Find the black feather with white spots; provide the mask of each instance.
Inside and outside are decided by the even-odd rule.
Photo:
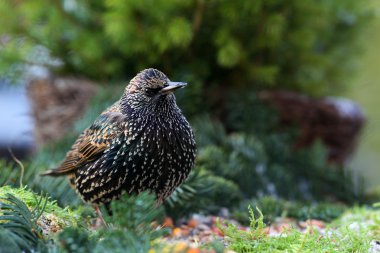
[[[185,180],[193,167],[196,153],[196,145],[191,127],[176,104],[174,94],[159,95],[159,90],[167,85],[169,80],[163,73],[153,69],[149,69],[138,74],[130,83],[121,99],[100,116],[87,131],[96,136],[94,143],[107,143],[104,150],[93,155],[88,163],[75,169],[74,173],[75,181],[75,188],[85,201],[93,203],[108,203],[125,192],[129,194],[137,194],[143,191],[148,190],[155,193],[160,203],[171,194],[175,188]]]

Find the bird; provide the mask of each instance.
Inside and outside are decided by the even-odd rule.
[[[100,114],[93,123],[81,133],[58,167],[44,172],[42,176],[68,176],[70,183],[84,201],[96,205],[103,204],[108,205],[123,194],[136,195],[144,191],[148,191],[156,195],[157,204],[162,203],[179,185],[185,181],[194,166],[197,149],[193,131],[189,123],[178,106],[173,92],[188,85],[183,82],[171,82],[163,72],[153,68],[149,68],[138,73],[127,85],[120,99]]]

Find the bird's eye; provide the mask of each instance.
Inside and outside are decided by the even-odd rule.
[[[146,94],[150,97],[152,97],[156,95],[162,88],[163,87],[158,87],[156,88],[147,88],[146,90]]]

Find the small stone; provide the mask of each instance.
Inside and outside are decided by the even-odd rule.
[[[199,229],[197,230],[203,231],[210,230],[210,227],[204,224],[199,224],[197,228]]]
[[[298,221],[298,226],[303,229],[306,229],[307,228],[309,224],[305,221],[300,221],[299,223]]]
[[[200,250],[197,248],[192,247],[190,248],[185,252],[188,253],[200,253]]]
[[[179,228],[174,228],[172,232],[172,236],[174,237],[178,237],[182,236],[182,230]]]
[[[229,210],[226,208],[221,208],[219,212],[219,216],[224,218],[228,218],[230,215]]]
[[[174,228],[174,224],[172,218],[168,217],[165,217],[164,221],[162,225],[163,227]]]
[[[371,253],[380,253],[380,242],[378,241],[371,241],[370,246],[370,248],[368,252]]]
[[[310,223],[313,227],[322,228],[320,229],[325,228],[325,223],[322,221],[314,219],[312,219],[311,218]]]
[[[189,220],[187,224],[188,224],[189,227],[193,228],[197,227],[198,223],[199,224],[198,220],[197,220],[193,218]]]

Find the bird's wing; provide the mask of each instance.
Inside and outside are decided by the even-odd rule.
[[[118,112],[108,112],[102,114],[96,119],[94,123],[81,134],[73,145],[71,149],[67,154],[61,165],[57,168],[41,173],[44,175],[56,176],[73,173],[77,169],[99,158],[117,136],[123,133],[122,123],[125,122],[125,116]]]

